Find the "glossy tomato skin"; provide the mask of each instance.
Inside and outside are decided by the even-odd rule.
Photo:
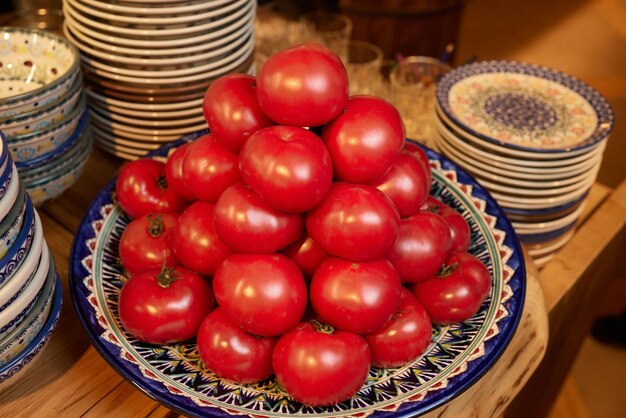
[[[288,213],[279,211],[271,207],[265,202],[256,193],[243,183],[238,183],[225,191],[217,202],[214,215],[215,228],[218,235],[226,244],[236,252],[251,253],[270,253],[278,250],[293,242],[302,234],[304,226],[301,214]]]
[[[183,266],[204,276],[213,276],[217,268],[226,258],[232,254],[232,250],[218,237],[214,227],[213,218],[215,204],[199,201],[192,204],[181,214],[172,236],[173,246],[176,256]]]
[[[389,198],[379,190],[369,185],[359,185],[340,182],[335,182],[320,204],[306,214],[306,229],[313,240],[321,246],[324,250],[333,255],[356,261],[364,261],[376,259],[382,257],[394,244],[398,235],[400,218],[397,210]]]
[[[401,117],[397,110],[388,102],[377,97],[361,95],[350,97],[344,111],[327,125],[323,130],[322,137],[328,148],[333,162],[334,177],[338,180],[353,183],[362,183],[367,184],[385,173],[403,146],[405,137],[405,128]]]
[[[452,242],[452,251],[467,251],[471,241],[471,231],[467,220],[458,212],[432,196],[429,196],[422,205],[422,210],[430,211],[439,215],[442,216],[449,226],[451,232]]]
[[[216,299],[229,318],[244,330],[255,335],[270,337],[280,335],[294,326],[301,320],[307,305],[307,288],[301,272],[295,263],[282,254],[234,254],[225,260],[218,269],[213,279],[213,285]]]
[[[268,58],[259,70],[257,78],[257,97],[261,108],[268,117],[279,124],[304,127],[309,127],[321,125],[331,120],[343,110],[348,98],[348,79],[346,70],[341,61],[333,51],[319,44],[304,44],[281,51]]]
[[[307,279],[311,279],[316,270],[323,261],[331,256],[320,246],[305,232],[299,239],[286,247],[281,252],[284,254],[297,264]]]
[[[206,367],[215,373],[220,378],[243,384],[254,383],[267,378],[273,374],[272,361],[272,352],[276,342],[276,338],[258,337],[244,331],[227,317],[227,316],[219,306],[209,314],[203,321],[197,334],[197,344],[199,353]]]
[[[297,213],[306,211],[317,205],[329,190],[332,182],[332,164],[327,148],[318,136],[303,128],[290,126],[273,126],[255,132],[241,149],[239,164],[242,179],[271,206],[278,210]]]
[[[417,299],[424,307],[435,324],[446,324],[465,321],[477,312],[489,293],[491,285],[491,277],[487,268],[482,262],[470,254],[463,252],[452,252],[446,261],[446,265],[441,273],[428,279],[413,285],[411,289]]]
[[[372,352],[372,365],[379,367],[399,367],[415,359],[424,353],[430,343],[432,332],[432,323],[425,309],[408,289],[402,287],[399,308],[388,323],[381,328],[365,337]]]
[[[238,166],[238,156],[229,151],[211,135],[205,135],[193,141],[186,152],[183,162],[183,178],[185,183],[197,199],[214,204],[225,189],[240,181]]]
[[[425,170],[422,164],[413,156],[409,153],[404,151],[397,155],[395,159],[389,168],[384,174],[369,184],[380,190],[392,200],[402,218],[408,217],[415,214],[419,211],[422,204],[428,195],[430,188],[430,184]]]
[[[404,151],[411,154],[421,163],[425,170],[427,177],[427,181],[430,189],[432,182],[432,173],[430,167],[430,162],[428,157],[425,151],[418,145],[410,141],[406,141],[404,147]]]
[[[126,227],[120,239],[119,252],[121,263],[131,275],[151,268],[170,267],[178,265],[178,261],[174,253],[172,237],[179,215],[175,213],[156,213],[142,216],[131,221]]]
[[[155,344],[163,344],[184,341],[195,336],[202,321],[214,307],[214,300],[209,284],[199,275],[180,267],[175,267],[171,273],[173,280],[162,282],[159,275],[164,271],[159,268],[146,270],[132,276],[123,286],[119,295],[119,314],[122,325],[127,331],[142,341]]]
[[[332,257],[323,262],[316,271],[311,282],[310,295],[312,306],[321,319],[337,329],[358,334],[366,334],[375,331],[387,323],[399,306],[401,286],[400,278],[394,267],[385,259],[357,263],[342,258]]]
[[[397,269],[403,282],[415,283],[433,276],[444,263],[451,249],[451,236],[449,228],[444,219],[438,215],[428,211],[420,211],[416,215],[402,220],[397,241],[386,256]]]
[[[132,219],[151,213],[174,212],[182,212],[188,203],[168,187],[165,175],[165,163],[151,159],[140,159],[128,163],[123,167],[116,181],[116,197],[122,208]]]
[[[176,149],[168,158],[166,162],[165,175],[168,185],[174,192],[185,200],[190,202],[196,200],[195,196],[185,182],[183,175],[183,162],[186,152],[190,145],[190,143],[185,143]]]
[[[250,75],[233,73],[219,78],[211,84],[204,95],[202,109],[205,118],[213,136],[229,151],[237,154],[248,138],[259,129],[272,125],[273,123],[262,111],[257,100],[256,83],[256,78]]]
[[[335,331],[331,334],[318,331],[309,321],[300,324],[279,339],[273,353],[273,365],[276,377],[281,386],[296,400],[311,406],[332,405],[346,400],[355,395],[365,382],[369,371],[371,356],[370,351],[363,337],[349,332]]]

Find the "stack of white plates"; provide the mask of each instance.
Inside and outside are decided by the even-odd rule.
[[[25,187],[36,206],[48,199],[56,197],[73,184],[84,166],[91,150],[91,137],[86,129],[87,121],[86,103],[80,70],[78,50],[65,39],[53,34],[39,30],[16,28],[2,28],[0,39],[0,129],[6,137],[9,150],[16,164]]]
[[[614,123],[613,113],[607,101],[595,90],[581,81],[561,72],[535,65],[506,61],[488,61],[459,67],[442,78],[438,85],[435,122],[437,147],[449,158],[474,175],[498,201],[511,220],[521,240],[532,246],[530,253],[540,264],[547,262],[553,253],[568,241],[584,207],[586,194],[596,179],[606,142]]]
[[[81,51],[81,59],[86,81],[91,123],[96,141],[102,148],[126,159],[135,159],[158,147],[185,134],[207,128],[201,109],[202,96],[213,80],[228,73],[249,71],[253,61],[254,42],[253,28],[256,6],[256,0],[133,0],[115,1],[93,0],[64,0],[65,25],[64,31],[69,40]]]
[[[19,372],[41,351],[49,339],[58,320],[62,302],[62,287],[54,266],[54,261],[47,245],[39,216],[18,174],[17,168],[8,152],[4,136],[0,144],[0,385]]]

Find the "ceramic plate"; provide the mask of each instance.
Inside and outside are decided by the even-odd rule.
[[[566,74],[546,67],[511,61],[486,61],[460,67],[445,75],[437,86],[437,101],[445,115],[470,134],[508,148],[538,152],[560,152],[586,148],[606,139],[614,126],[614,118],[610,105],[596,90],[583,82]]]
[[[414,416],[430,410],[448,401],[466,389],[493,365],[511,339],[521,315],[525,292],[525,270],[521,249],[511,226],[494,200],[468,175],[453,164],[433,152],[428,151],[434,173],[432,193],[462,212],[472,227],[472,241],[470,251],[487,265],[492,277],[491,293],[477,314],[466,322],[434,329],[433,339],[425,354],[413,362],[396,369],[371,369],[367,382],[352,399],[330,407],[310,408],[294,401],[271,378],[254,385],[240,385],[221,380],[201,366],[197,348],[193,342],[170,345],[152,345],[139,342],[123,330],[119,321],[117,301],[121,285],[118,247],[120,236],[129,220],[113,200],[114,179],[105,187],[91,205],[80,226],[73,242],[70,264],[70,287],[74,306],[95,347],[111,366],[140,389],[170,408],[190,416],[218,416],[241,415],[259,417],[289,417],[294,415],[315,417]],[[172,148],[199,136],[200,132],[163,147],[150,155],[163,158]]]

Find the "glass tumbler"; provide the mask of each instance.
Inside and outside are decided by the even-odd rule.
[[[348,41],[348,58],[345,63],[349,79],[350,95],[357,94],[376,94],[377,81],[380,76],[381,67],[383,60],[383,52],[378,46],[364,41]]]
[[[300,21],[300,38],[298,43],[316,42],[324,45],[334,51],[340,57],[343,62],[347,62],[348,56],[348,46],[352,31],[352,21],[348,16],[338,13],[318,11],[302,14]]]

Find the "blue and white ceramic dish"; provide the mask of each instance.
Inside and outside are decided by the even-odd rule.
[[[12,162],[10,154],[9,154],[7,142],[4,134],[0,129],[0,176],[2,176],[11,164]]]
[[[22,28],[1,28],[0,33],[0,88],[0,110],[3,118],[30,111],[54,101],[71,87],[71,82],[79,70],[79,54],[77,49],[64,38],[47,31]]]
[[[30,201],[27,205],[23,225],[15,242],[0,261],[0,290],[13,276],[20,267],[32,243],[36,227],[42,227],[37,224],[36,218],[38,218]]]
[[[45,347],[53,333],[59,319],[62,308],[62,286],[60,282],[60,278],[56,275],[55,292],[49,316],[46,318],[43,326],[26,347],[25,347],[9,361],[0,367],[0,386],[8,384],[7,381],[16,375],[26,369],[41,352]]]
[[[459,127],[474,137],[507,148],[538,153],[562,153],[591,147],[607,138],[614,126],[614,117],[610,105],[597,91],[582,81],[562,72],[538,65],[509,61],[486,61],[462,66],[446,74],[438,83],[436,91],[437,103],[443,114]]]
[[[70,289],[76,312],[96,348],[114,369],[146,393],[169,407],[189,416],[218,416],[243,415],[253,417],[314,417],[417,416],[440,406],[464,391],[492,366],[509,342],[515,330],[523,308],[525,291],[525,272],[522,252],[513,229],[497,204],[471,177],[452,163],[434,152],[427,150],[433,170],[432,193],[464,215],[471,227],[472,239],[469,251],[485,263],[492,277],[492,288],[489,296],[476,315],[464,323],[434,328],[433,339],[425,354],[410,364],[394,369],[371,369],[367,382],[355,396],[346,402],[324,408],[311,408],[294,401],[272,378],[254,385],[240,385],[221,380],[202,366],[195,343],[167,345],[154,345],[142,343],[123,330],[119,320],[117,301],[122,282],[118,251],[119,239],[129,220],[113,199],[114,179],[94,200],[77,231],[72,248],[70,262]],[[163,157],[175,147],[195,138],[198,134],[187,136],[150,154],[155,158]]]
[[[82,77],[79,77],[71,88],[71,90],[67,92],[67,96],[62,96],[58,102],[54,102],[41,108],[38,112],[30,112],[26,114],[18,114],[13,118],[0,122],[0,129],[6,134],[9,139],[16,136],[26,135],[42,131],[62,122],[65,118],[76,106],[80,98],[82,90]]]
[[[28,285],[16,299],[12,301],[7,308],[0,312],[0,340],[4,340],[5,336],[10,333],[21,324],[21,323],[30,312],[42,291],[44,282],[49,270],[49,259],[46,252],[46,257],[42,257],[35,274]],[[39,228],[42,225],[38,224]]]
[[[71,139],[83,117],[85,113],[86,105],[86,100],[85,95],[81,92],[81,98],[69,115],[68,114],[64,120],[43,130],[26,135],[16,136],[8,139],[8,145],[13,157],[16,162],[27,162],[53,151]]]
[[[21,185],[17,168],[10,160],[10,169],[7,169],[4,174],[0,178],[0,223],[3,222],[13,207],[18,197],[20,186]]]
[[[0,289],[0,313],[9,307],[22,293],[30,284],[36,273],[37,269],[43,258],[47,259],[48,257],[42,257],[42,253],[44,246],[43,228],[35,228],[33,240],[24,259],[19,268],[10,279],[6,281]],[[28,205],[32,211],[32,203],[28,200]]]
[[[0,260],[4,257],[17,238],[22,227],[24,220],[27,204],[27,194],[23,185],[20,185],[18,195],[10,211],[0,224]]]
[[[17,355],[32,341],[42,328],[45,321],[49,316],[55,293],[58,279],[54,269],[54,260],[50,257],[50,268],[41,295],[37,300],[31,311],[18,328],[6,336],[4,340],[0,342],[0,369]]]

